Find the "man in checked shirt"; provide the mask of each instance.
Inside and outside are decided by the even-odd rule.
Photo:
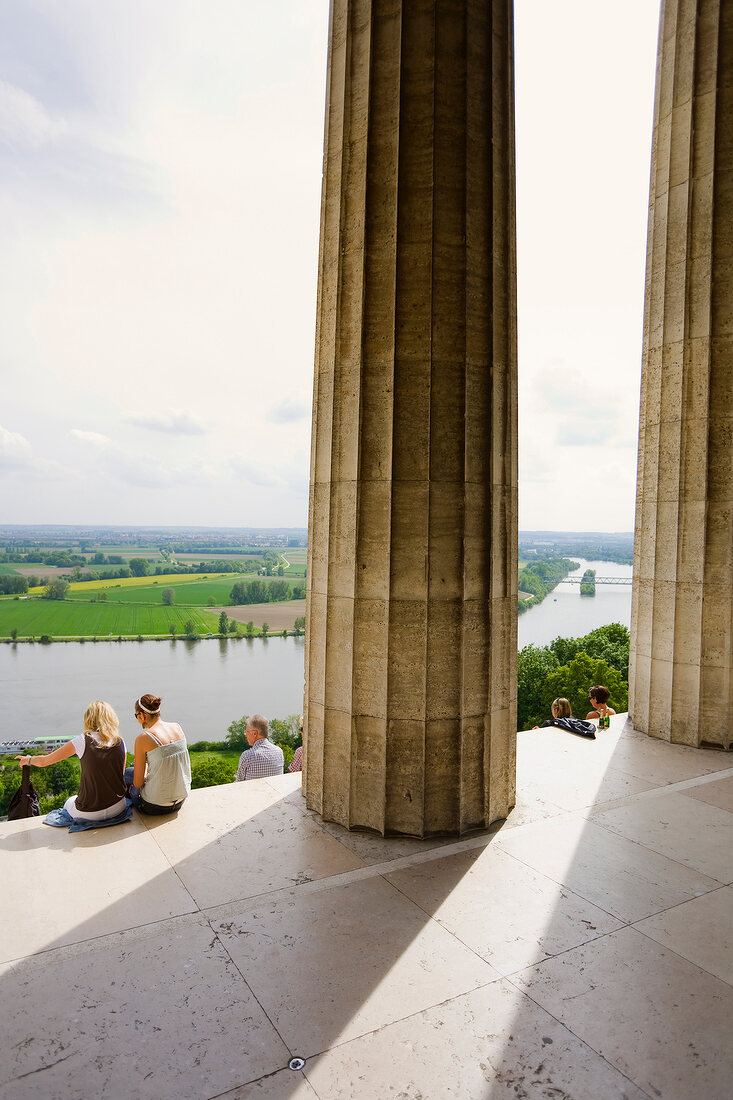
[[[248,718],[245,733],[250,748],[242,753],[235,781],[243,781],[257,778],[283,774],[284,760],[282,749],[269,740],[269,730],[268,721],[264,716],[257,714]]]

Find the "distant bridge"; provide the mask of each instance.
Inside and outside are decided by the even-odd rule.
[[[633,581],[633,577],[597,577],[586,580],[582,578],[577,578],[565,577],[560,583],[576,584],[579,585],[585,583],[603,584],[624,585],[631,585]]]

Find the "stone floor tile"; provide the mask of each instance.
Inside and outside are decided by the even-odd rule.
[[[619,798],[627,798],[654,788],[655,784],[611,767],[587,767],[582,757],[575,761],[556,760],[544,773],[540,770],[529,776],[518,769],[517,786],[525,798],[536,800],[546,798],[558,805],[564,811],[575,811],[590,807],[597,807]]]
[[[635,921],[718,887],[718,882],[608,830],[598,824],[598,818],[592,819],[566,816],[560,819],[550,820],[517,831],[499,832],[495,844],[527,865],[627,923]]]
[[[243,905],[240,914],[212,924],[281,1035],[295,1055],[307,1056],[498,978],[496,971],[452,936],[379,876],[368,880],[322,889],[295,890],[285,897]]]
[[[2,904],[0,908],[0,961],[6,961],[45,950],[195,911],[196,905],[142,823],[134,819],[119,826],[75,833],[44,825],[41,818],[4,823],[0,832],[0,880],[2,884]]]
[[[618,920],[528,867],[492,844],[485,848],[441,859],[386,875],[387,879],[449,931],[483,957],[500,973],[506,975],[577,945],[620,926]]]
[[[307,1080],[302,1071],[292,1071],[288,1068],[279,1072],[233,1090],[217,1096],[214,1100],[319,1100],[318,1096]]]
[[[546,1100],[551,1097],[566,1100],[647,1100],[647,1096],[543,1010],[503,980],[450,1000],[338,1047],[308,1061],[305,1072],[321,1100],[375,1100],[390,1097],[408,1100]]]
[[[613,754],[612,764],[614,768],[647,781],[653,787],[663,786],[730,767],[730,755],[722,751],[704,751],[686,746],[674,745],[631,730],[629,735],[621,738]]]
[[[153,933],[124,933],[81,947],[67,949],[0,968],[0,1001],[14,1010],[3,1014],[3,1055],[0,1061],[0,1096],[5,1100],[83,1100],[94,1097],[146,1100],[202,1100],[286,1066],[290,1055],[208,923],[200,916],[166,922]]]
[[[361,831],[351,831],[333,822],[323,821],[316,812],[307,810],[299,781],[296,786],[289,787],[286,796],[286,801],[301,809],[312,822],[340,842],[343,846],[351,851],[366,865],[373,865],[455,843],[455,837],[435,837],[422,839],[409,837],[383,837],[373,832]]]
[[[207,908],[361,867],[359,858],[310,821],[304,813],[260,779],[196,792],[200,797],[189,800],[177,820],[151,820],[151,833],[183,882],[201,908]]]
[[[688,788],[684,791],[685,795],[733,813],[733,776],[720,780],[701,783],[697,786]]]
[[[722,980],[733,986],[733,887],[729,886],[677,906],[634,925],[637,929]]]
[[[684,793],[661,793],[655,797],[645,798],[605,812],[601,811],[593,815],[592,820],[605,828],[726,884],[733,882],[733,814],[689,797]]]
[[[532,822],[539,821],[567,813],[567,811],[541,795],[535,786],[534,792],[526,788],[517,788],[516,795],[516,804],[500,827],[504,831],[518,827]]]
[[[670,1100],[729,1100],[733,1075],[733,1046],[730,1041],[730,1022],[733,1011],[733,988],[631,928],[624,928],[512,977],[514,983],[650,1096]]]
[[[435,837],[422,839],[406,837],[381,837],[375,834],[350,831],[334,823],[321,822],[321,827],[359,858],[366,865],[385,863],[389,861],[451,845],[457,841],[455,837]]]

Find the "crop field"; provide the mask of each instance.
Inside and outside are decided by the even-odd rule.
[[[167,578],[156,578],[157,583],[151,583],[150,578],[138,578],[148,583],[119,587],[113,582],[103,589],[95,584],[86,584],[72,585],[66,600],[81,601],[90,601],[97,595],[104,593],[107,603],[142,604],[146,603],[151,604],[162,605],[162,593],[167,587],[174,591],[174,606],[205,607],[212,598],[216,605],[225,605],[228,601],[232,587],[242,576],[238,574],[229,574],[219,578],[211,578],[207,580],[186,577],[186,583],[173,583]],[[125,585],[123,580],[116,584]]]
[[[173,557],[175,561],[185,564],[190,564],[191,562],[216,561],[241,561],[246,563],[258,560],[262,561],[263,553],[249,552],[224,553],[221,551],[217,552],[187,553],[175,553]]]
[[[8,564],[2,563],[0,566],[0,574],[4,575],[11,574],[17,574],[18,570],[12,566]]]
[[[84,603],[72,601],[22,600],[0,600],[0,637],[8,637],[14,628],[20,637],[48,635],[52,637],[121,635],[125,636],[168,634],[171,625],[175,625],[177,633],[183,633],[185,623],[191,620],[197,633],[217,633],[219,616],[193,607],[170,607],[116,603]]]
[[[86,594],[96,594],[101,591],[109,592],[110,589],[122,590],[151,589],[155,592],[160,587],[166,587],[200,582],[204,580],[214,580],[231,577],[235,579],[242,579],[240,574],[220,574],[202,575],[180,574],[165,574],[155,577],[150,576],[112,579],[84,582],[71,582],[66,598],[87,598]],[[43,586],[29,590],[30,595],[40,595],[43,590]]]
[[[239,574],[212,574],[210,578],[206,575],[176,574],[165,574],[153,577],[150,576],[123,578],[84,582],[73,582],[70,586],[68,597],[75,593],[86,591],[91,592],[113,588],[120,589],[131,589],[161,586],[165,587],[195,582],[203,579],[217,579],[223,577],[232,577],[238,580]]]
[[[204,607],[209,606],[224,607],[228,605],[231,591],[235,583],[247,578],[235,573],[206,579],[190,576],[182,577],[161,577],[152,582],[149,577],[115,581],[72,584],[66,597],[67,601],[91,601],[102,592],[106,597],[106,603],[145,604],[162,605],[162,593],[165,588],[172,588],[174,593],[174,606]],[[281,578],[259,578],[264,582]]]

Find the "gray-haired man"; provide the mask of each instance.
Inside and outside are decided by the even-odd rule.
[[[236,780],[241,781],[282,774],[284,769],[284,756],[281,748],[269,740],[269,728],[267,719],[263,715],[255,714],[248,719],[245,732],[250,748],[242,753],[239,763]]]

